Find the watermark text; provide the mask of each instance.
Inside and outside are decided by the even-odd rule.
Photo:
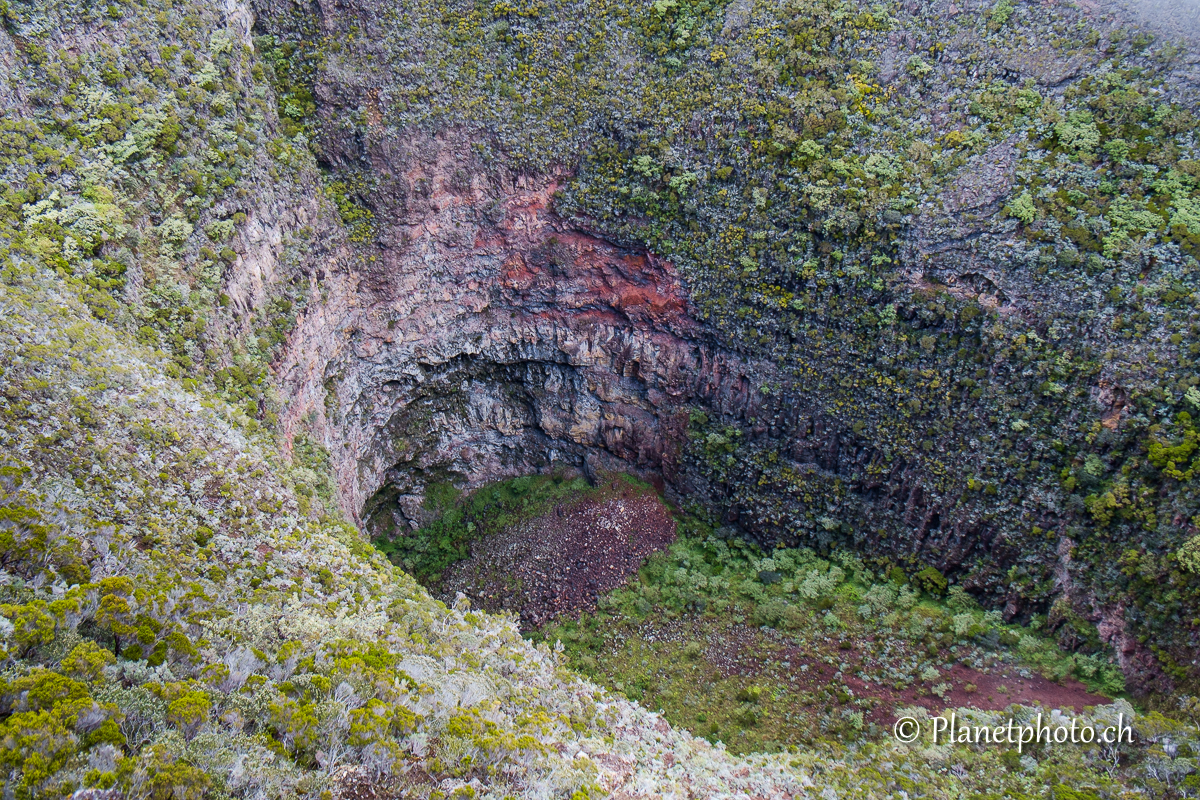
[[[1010,718],[1006,724],[990,726],[960,724],[955,711],[948,716],[933,717],[923,723],[915,717],[901,717],[893,725],[893,735],[897,740],[907,743],[915,742],[923,732],[929,734],[933,744],[1001,744],[1015,746],[1020,754],[1027,745],[1050,744],[1113,744],[1133,742],[1133,730],[1120,713],[1115,726],[1082,722],[1078,719],[1071,719],[1069,725],[1061,723],[1049,724],[1040,712],[1035,719],[1022,723]]]

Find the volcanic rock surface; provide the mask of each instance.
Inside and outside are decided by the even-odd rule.
[[[494,179],[470,167],[471,151],[460,143],[431,140],[413,143],[410,151],[377,153],[379,172],[409,165],[379,197],[392,205],[376,209],[378,218],[389,220],[376,263],[350,263],[323,279],[331,302],[301,317],[279,374],[290,401],[285,425],[296,431],[304,417],[315,413],[331,439],[345,444],[333,453],[345,506],[367,518],[386,513],[403,527],[423,522],[422,499],[427,483],[448,480],[467,486],[558,467],[593,475],[599,470],[630,471],[677,491],[679,450],[687,422],[686,405],[697,401],[731,414],[754,416],[759,403],[742,360],[711,345],[700,326],[688,315],[685,293],[672,266],[643,249],[614,242],[567,224],[548,208],[558,180],[501,173]]]
[[[896,252],[869,325],[900,315],[910,333],[875,351],[856,348],[851,329],[836,319],[837,292],[868,293],[833,265],[806,311],[790,315],[813,289],[785,282],[789,323],[716,325],[694,299],[708,287],[689,285],[676,265],[586,216],[562,216],[555,198],[583,169],[544,158],[536,170],[496,154],[501,135],[451,119],[428,125],[396,124],[397,97],[408,80],[403,53],[367,36],[314,76],[319,159],[330,175],[363,179],[359,199],[375,221],[368,241],[348,242],[316,201],[261,202],[244,235],[249,247],[224,280],[233,307],[249,316],[261,304],[287,248],[285,230],[308,231],[303,272],[319,301],[305,307],[275,368],[286,436],[310,432],[330,450],[342,507],[373,533],[411,530],[429,519],[422,500],[429,485],[448,482],[469,489],[498,479],[556,469],[593,476],[607,470],[633,473],[654,483],[671,499],[694,498],[740,535],[765,543],[846,545],[937,567],[1011,620],[1049,611],[1056,543],[1093,524],[1083,503],[1087,490],[1064,490],[1060,481],[1086,461],[1091,425],[1119,433],[1138,411],[1126,402],[1134,373],[1170,359],[1160,316],[1148,336],[1118,341],[1113,290],[1142,282],[1158,256],[1127,258],[1080,289],[1045,276],[1050,264],[1079,262],[1034,246],[1006,208],[1023,180],[1024,137],[1001,135],[937,185],[924,181],[915,206],[860,222],[896,232]],[[1036,85],[1042,101],[1057,103],[1108,51],[1046,46],[1048,27],[1022,49],[958,23],[942,60],[995,62],[1008,80]],[[317,33],[336,39],[355,23],[370,31],[388,11],[371,0],[312,3],[310,17]],[[1106,590],[1072,597],[1081,618],[1107,632],[1126,630],[1124,602]],[[905,96],[922,107],[931,142],[958,132],[960,110],[913,82]],[[902,67],[923,36],[916,27],[887,39],[880,74],[904,81]],[[1189,55],[1172,67],[1172,96],[1186,103],[1196,95],[1195,62]],[[968,334],[943,296],[983,309],[988,325]],[[293,10],[290,3],[260,0],[254,32],[265,32]],[[1153,655],[1133,638],[1112,636],[1126,665],[1153,663]],[[1165,555],[1195,532],[1181,512],[1156,548]],[[747,26],[755,10],[735,3],[724,17],[727,32]],[[1076,370],[1050,381],[1049,341]],[[730,466],[711,454],[729,431],[740,447]],[[937,19],[958,17],[967,5],[943,3],[932,8]],[[1193,661],[1193,630],[1172,657],[1178,664]],[[813,240],[824,260],[842,252],[836,242]],[[711,429],[689,438],[690,419],[711,419]],[[1107,3],[1079,12],[1106,19]],[[1021,583],[1008,577],[1015,564],[1028,572]],[[973,3],[971,14],[989,14],[990,4]],[[899,16],[924,14],[918,3]],[[870,398],[854,408],[847,395]]]

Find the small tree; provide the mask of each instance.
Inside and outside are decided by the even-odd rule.
[[[113,653],[119,656],[121,637],[131,637],[136,635],[137,631],[133,624],[133,614],[129,603],[126,598],[113,594],[107,594],[101,600],[95,618],[97,625],[103,629],[107,630],[113,635]]]

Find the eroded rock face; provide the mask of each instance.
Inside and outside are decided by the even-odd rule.
[[[364,179],[358,196],[375,214],[371,236],[350,246],[307,200],[294,222],[313,228],[310,274],[316,298],[299,321],[277,375],[289,434],[311,428],[332,451],[343,508],[375,531],[401,531],[424,521],[424,488],[442,480],[468,487],[515,475],[558,468],[585,473],[615,468],[653,479],[671,495],[707,502],[723,523],[762,541],[849,546],[937,567],[1011,618],[1046,610],[1054,541],[1090,524],[1082,490],[1069,497],[1060,484],[1092,451],[1081,430],[1130,430],[1133,374],[1151,362],[1156,334],[1122,343],[1121,362],[1105,356],[1094,373],[1088,360],[1111,349],[1121,324],[1113,290],[1142,281],[1158,256],[1142,248],[1103,271],[1066,243],[1057,252],[1022,235],[1017,218],[1004,210],[1023,180],[1024,134],[998,138],[945,178],[909,212],[880,213],[899,250],[887,280],[869,284],[879,303],[852,325],[825,311],[868,284],[838,286],[810,297],[792,271],[778,269],[779,295],[797,315],[705,305],[712,328],[698,320],[688,295],[703,298],[708,286],[684,286],[672,266],[634,243],[613,240],[554,213],[553,193],[571,177],[566,170],[524,174],[507,165],[500,123],[464,131],[436,126],[460,124],[454,112],[434,120],[396,115],[421,49],[396,51],[369,40],[316,76],[318,152],[336,179]],[[1031,79],[1048,100],[1093,64],[1092,56],[986,50],[966,28],[946,42],[948,62],[984,56],[1010,79]],[[312,3],[312,30],[337,35],[339,17],[360,20],[368,31],[384,10],[375,3]],[[881,70],[901,81],[906,54],[924,50],[919,27],[889,38]],[[928,105],[932,136],[962,131],[951,98],[927,97],[913,84],[908,96]],[[269,268],[229,280],[234,304],[255,305]],[[687,427],[692,408],[709,415],[705,437],[738,439],[727,451],[689,442]],[[747,25],[749,8],[734,4],[725,16],[726,33]],[[260,18],[284,17],[292,4],[261,0]],[[889,335],[888,314],[911,323],[904,335]],[[746,302],[769,307],[766,284]],[[632,138],[619,108],[608,121]],[[996,325],[967,325],[981,308]],[[1029,574],[1014,582],[1008,571],[1020,562]],[[845,231],[871,222],[849,213]],[[812,246],[841,258],[831,239]],[[586,150],[586,125],[570,158]],[[686,264],[690,276],[723,275]],[[768,199],[746,183],[756,208]],[[939,3],[952,18],[965,9]],[[548,149],[536,163],[554,163]]]
[[[366,155],[377,175],[394,176],[375,192],[378,248],[374,260],[330,257],[330,272],[319,281],[325,300],[301,317],[278,375],[288,404],[285,430],[312,423],[333,451],[343,507],[376,532],[400,532],[425,522],[424,491],[430,483],[448,481],[468,488],[506,477],[558,469],[592,475],[605,470],[628,471],[652,481],[671,496],[709,500],[723,489],[708,485],[683,458],[691,407],[745,426],[749,440],[778,443],[798,468],[836,478],[858,472],[864,463],[884,466],[879,453],[857,446],[837,422],[804,401],[806,388],[780,376],[774,363],[748,361],[715,345],[708,331],[689,315],[685,290],[671,265],[643,249],[614,242],[564,221],[553,212],[551,200],[562,174],[536,177],[479,169],[466,143],[446,138],[380,146]],[[896,461],[854,485],[848,501],[885,524],[913,531],[911,539],[893,544],[951,566],[985,554],[1002,561],[1019,554],[967,512],[947,515],[915,466]],[[728,502],[723,521],[765,541],[787,539],[787,526]],[[799,498],[779,497],[781,519],[805,513]],[[781,389],[766,395],[760,387],[774,384]]]
[[[682,458],[690,407],[743,424],[750,442],[776,442],[798,468],[834,479],[862,472],[870,477],[852,483],[847,502],[885,527],[900,527],[913,535],[889,546],[922,553],[944,568],[984,555],[1004,562],[1020,555],[966,509],[950,515],[927,486],[919,467],[899,461],[885,464],[879,452],[859,446],[841,425],[806,400],[806,387],[780,375],[774,363],[748,361],[715,345],[712,336],[689,314],[686,292],[672,266],[642,249],[607,240],[556,216],[551,199],[562,175],[536,177],[480,168],[468,144],[451,137],[398,144],[386,139],[363,155],[377,175],[393,176],[375,191],[378,247],[372,262],[368,257],[331,254],[319,283],[324,300],[301,317],[278,375],[289,403],[284,427],[294,433],[306,417],[332,449],[344,508],[377,530],[402,530],[422,523],[425,486],[442,480],[469,487],[512,476],[556,469],[592,474],[606,470],[628,471],[653,481],[672,496],[710,499],[715,491]],[[739,510],[736,500],[726,503],[725,521],[765,541],[787,539],[787,523]],[[805,503],[780,495],[779,520],[804,513]],[[781,387],[769,395],[760,390],[765,384]]]
[[[419,524],[425,485],[446,479],[468,487],[505,477],[558,468],[570,471],[625,470],[675,489],[689,403],[698,401],[738,413],[756,406],[745,363],[713,348],[688,312],[684,291],[672,266],[644,250],[615,243],[565,223],[548,208],[560,176],[530,177],[503,172],[491,180],[473,166],[468,149],[445,140],[414,143],[404,153],[382,147],[371,155],[379,174],[395,175],[377,195],[388,203],[375,209],[381,246],[374,262],[353,262],[325,279],[327,301],[301,318],[279,375],[290,402],[285,423],[292,432],[306,414],[324,428],[327,440],[344,444],[333,456],[341,478],[342,503],[363,520],[379,514],[402,526]]]

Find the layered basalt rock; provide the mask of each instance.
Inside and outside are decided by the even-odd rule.
[[[805,503],[782,494],[778,517],[741,508],[727,486],[713,485],[687,458],[689,410],[696,409],[744,427],[747,443],[779,448],[797,469],[851,482],[847,508],[914,533],[886,546],[927,554],[948,568],[980,555],[1016,558],[966,511],[951,517],[929,491],[919,467],[901,462],[888,463],[813,402],[806,386],[780,376],[774,362],[748,360],[717,345],[710,331],[689,314],[686,291],[672,265],[637,246],[616,242],[562,219],[551,208],[560,175],[532,176],[485,170],[474,161],[468,144],[450,137],[368,149],[366,157],[377,175],[395,175],[372,193],[378,227],[373,255],[329,257],[330,272],[319,281],[326,301],[302,315],[280,372],[282,394],[290,399],[285,424],[293,433],[306,418],[332,447],[344,507],[379,533],[397,533],[424,521],[423,496],[428,484],[449,481],[463,488],[537,471],[627,471],[651,480],[673,497],[724,501],[721,521],[764,542],[790,539],[788,519],[804,513]]]
[[[718,405],[731,413],[753,412],[755,401],[745,363],[714,348],[688,312],[685,293],[671,265],[646,252],[571,226],[549,210],[557,179],[475,171],[466,150],[446,141],[426,141],[407,154],[372,153],[380,169],[397,172],[393,182],[377,193],[378,247],[373,260],[347,260],[344,269],[323,278],[328,301],[301,317],[279,376],[290,403],[285,423],[294,431],[301,417],[316,421],[334,447],[344,506],[364,519],[375,516],[405,526],[420,523],[423,491],[431,481],[471,486],[509,476],[554,469],[592,473],[601,470],[630,471],[675,489],[690,402]]]

